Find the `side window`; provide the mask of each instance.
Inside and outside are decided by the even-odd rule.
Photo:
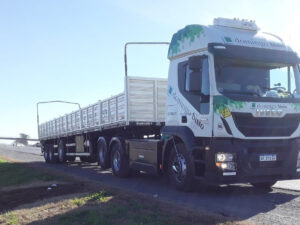
[[[210,95],[210,88],[209,77],[209,73],[208,60],[206,57],[204,60],[203,58],[202,69],[203,67],[202,72],[202,89],[201,87],[202,93],[203,95],[208,96]]]
[[[209,114],[209,101],[210,89],[209,80],[208,63],[208,59],[204,56],[195,56],[197,57],[192,57],[187,61],[180,63],[178,67],[178,83],[179,89],[182,95],[202,114]]]
[[[190,90],[189,91],[188,81],[190,78],[190,77],[192,70],[190,69],[188,64],[186,64],[185,69],[185,91],[189,92]]]
[[[201,85],[202,79],[202,64],[200,68],[194,69],[192,70],[189,65],[188,63],[185,68],[185,91],[196,94],[200,95],[201,93],[201,89],[202,83]]]

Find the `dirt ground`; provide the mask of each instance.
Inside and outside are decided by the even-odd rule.
[[[76,184],[78,183],[72,184],[59,184],[55,187],[51,187],[51,185],[34,187],[25,188],[21,188],[13,190],[7,191],[0,191],[0,213],[5,212],[14,208],[20,205],[26,204],[53,197],[58,196],[69,194],[78,193],[87,191],[87,188],[82,183]]]

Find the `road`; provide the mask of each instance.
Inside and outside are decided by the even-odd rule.
[[[273,224],[300,225],[300,181],[278,182],[272,191],[258,190],[249,185],[233,185],[218,187],[200,185],[194,193],[186,193],[175,190],[168,186],[167,182],[161,177],[150,176],[146,174],[142,174],[126,179],[120,179],[113,176],[110,171],[102,171],[96,164],[80,163],[75,163],[63,165],[59,164],[45,164],[38,148],[15,147],[4,145],[0,145],[0,156],[4,156],[42,167],[64,172],[75,175],[84,177],[94,181],[101,182],[114,187],[120,188],[153,197],[157,195],[159,199],[175,203],[206,212],[211,212],[220,214],[224,216],[228,216],[258,224]]]

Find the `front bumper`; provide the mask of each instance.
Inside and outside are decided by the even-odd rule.
[[[282,140],[250,140],[228,139],[214,139],[211,143],[209,151],[206,151],[205,158],[205,168],[204,179],[211,182],[220,183],[229,183],[252,182],[259,182],[296,179],[300,179],[300,174],[296,167],[298,154],[300,147],[300,139]],[[215,154],[219,152],[226,152],[235,154],[236,170],[232,175],[223,176],[225,172],[216,166]],[[277,161],[260,162],[259,158],[261,154],[276,154],[277,158]],[[229,173],[231,171],[224,171]]]

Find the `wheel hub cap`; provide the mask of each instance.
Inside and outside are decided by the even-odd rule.
[[[186,160],[185,159],[183,155],[179,154],[176,155],[174,159],[172,165],[172,170],[175,177],[179,182],[182,182],[186,176],[187,172]]]

